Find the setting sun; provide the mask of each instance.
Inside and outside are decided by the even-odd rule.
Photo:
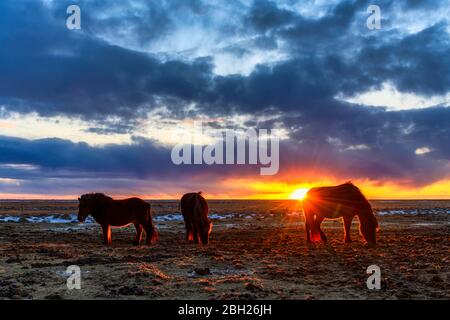
[[[298,188],[291,193],[290,198],[290,199],[303,200],[306,196],[307,193],[309,189],[307,188]]]

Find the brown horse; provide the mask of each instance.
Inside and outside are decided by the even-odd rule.
[[[143,228],[147,234],[146,243],[150,244],[158,239],[158,233],[152,222],[151,211],[150,204],[138,198],[131,198],[123,200],[115,200],[101,193],[83,194],[79,199],[79,207],[78,220],[83,223],[89,214],[100,224],[103,230],[104,244],[108,245],[112,245],[111,234],[111,226],[118,227],[123,227],[133,223],[136,229],[136,236],[133,242],[134,245],[139,245]]]
[[[319,187],[311,188],[307,193],[305,198],[302,203],[306,222],[305,225],[308,242],[321,240],[326,242],[327,238],[319,226],[325,218],[334,219],[342,217],[344,221],[345,237],[345,243],[351,242],[350,233],[350,229],[353,217],[357,215],[359,219],[360,227],[360,232],[364,238],[368,243],[375,244],[376,240],[376,232],[378,228],[378,223],[370,204],[359,189],[349,182],[341,185],[330,187]]]
[[[188,193],[182,196],[180,204],[181,211],[184,219],[186,231],[186,241],[194,241],[195,243],[199,243],[199,239],[204,245],[208,244],[210,235],[212,228],[212,222],[208,218],[208,214],[209,210],[207,202],[201,194],[201,192],[196,193]]]

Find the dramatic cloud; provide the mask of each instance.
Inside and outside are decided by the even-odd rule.
[[[357,97],[383,88],[387,83],[399,93],[413,94],[424,99],[448,95],[450,91],[450,30],[449,17],[440,13],[448,9],[447,1],[378,1],[383,17],[381,30],[369,30],[366,26],[368,1],[331,1],[319,6],[303,1],[149,1],[78,1],[82,11],[82,30],[67,30],[65,24],[67,1],[22,1],[18,3],[3,1],[0,5],[0,113],[6,120],[10,114],[35,115],[51,119],[57,116],[84,121],[88,127],[84,132],[101,135],[117,134],[128,136],[131,143],[118,143],[96,146],[67,140],[63,132],[56,138],[53,132],[45,139],[18,138],[18,131],[13,129],[0,139],[0,179],[0,188],[37,192],[40,178],[74,181],[95,175],[107,185],[114,179],[126,179],[126,185],[140,184],[146,179],[161,181],[182,176],[189,179],[208,176],[212,180],[245,175],[256,178],[258,170],[244,166],[174,166],[170,161],[170,146],[161,141],[162,133],[145,135],[142,126],[157,126],[156,122],[169,121],[175,125],[187,118],[201,118],[216,127],[238,127],[281,128],[288,134],[281,147],[280,179],[291,176],[293,172],[311,172],[338,179],[369,179],[375,181],[391,181],[412,185],[424,185],[449,178],[450,148],[450,109],[446,104],[411,110],[396,110],[394,97],[388,108],[345,102],[341,97]],[[11,167],[11,164],[27,165],[33,168]],[[238,119],[224,125],[223,119]]]

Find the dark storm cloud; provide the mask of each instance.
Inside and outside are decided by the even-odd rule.
[[[400,40],[384,40],[382,31],[376,36],[354,35],[349,29],[357,11],[365,8],[362,2],[345,1],[330,10],[329,14],[318,19],[304,18],[300,15],[288,14],[271,2],[255,2],[250,11],[263,11],[265,16],[272,12],[276,18],[266,20],[274,22],[288,20],[289,24],[285,27],[265,25],[276,29],[275,35],[285,40],[292,46],[291,58],[274,66],[261,64],[248,76],[215,76],[212,58],[200,58],[190,62],[172,60],[162,61],[151,55],[112,45],[86,34],[66,30],[62,19],[51,18],[49,12],[41,7],[13,6],[3,3],[2,14],[15,18],[14,24],[11,18],[1,19],[0,39],[7,50],[2,50],[0,70],[0,101],[8,107],[23,112],[36,111],[42,115],[58,114],[81,115],[92,118],[116,115],[126,118],[142,117],[145,111],[164,105],[176,112],[184,105],[191,103],[199,104],[201,112],[216,114],[221,111],[225,114],[273,108],[282,111],[293,108],[308,109],[311,103],[334,98],[338,93],[353,94],[365,91],[388,80],[396,83],[401,91],[429,94],[442,94],[449,88],[450,76],[448,71],[450,52],[449,37],[443,22]],[[345,43],[352,41],[363,45],[349,57],[347,51],[335,50],[317,55],[317,48],[339,46],[341,40]],[[309,39],[316,43],[297,52],[297,45]],[[243,50],[236,46],[224,49],[239,52]],[[18,28],[10,27],[16,25],[26,26]]]
[[[249,22],[256,30],[261,31],[266,31],[286,25],[290,23],[294,20],[295,14],[294,12],[287,10],[278,8],[274,2],[270,1],[263,0],[261,1],[254,2],[252,6],[249,11],[247,18]]]
[[[319,46],[330,41],[336,44],[338,38],[345,36],[358,11],[367,9],[366,1],[359,1],[355,2],[347,1],[343,1],[333,8],[331,12],[323,17],[315,19],[313,18],[305,18],[300,15],[296,17],[293,24],[282,30],[282,34],[292,40],[294,45],[303,45],[307,44],[312,45]]]
[[[411,184],[426,184],[444,178],[448,178],[448,159],[450,155],[446,144],[450,137],[450,118],[446,108],[434,108],[394,113],[393,117],[389,116],[382,110],[375,111],[371,108],[361,107],[357,109],[358,116],[353,118],[353,122],[348,122],[347,116],[356,107],[346,104],[341,104],[333,118],[318,118],[308,115],[306,119],[283,119],[286,124],[302,122],[304,126],[293,132],[290,140],[282,141],[280,149],[280,174],[288,177],[290,170],[308,173],[315,172],[324,176],[331,175],[340,180],[367,178],[382,181],[396,180]],[[197,165],[185,166],[174,166],[170,159],[171,149],[153,141],[141,138],[134,138],[133,143],[128,145],[111,144],[97,147],[59,139],[49,139],[31,140],[6,137],[0,137],[0,177],[29,181],[29,193],[39,185],[50,183],[49,179],[66,179],[80,181],[72,189],[82,193],[83,187],[91,190],[97,183],[83,186],[83,180],[102,180],[107,188],[122,192],[136,181],[143,187],[157,181],[195,181],[201,185],[203,180],[212,181],[220,180],[228,176],[255,176],[259,174],[259,166],[240,166],[236,165],[218,166]],[[415,154],[415,149],[428,146],[433,151],[419,156]],[[270,123],[254,124],[255,127],[268,127]],[[331,160],[334,166],[329,166]]]
[[[0,40],[3,48],[0,52],[0,102],[10,109],[21,112],[35,111],[44,116],[57,114],[80,115],[93,118],[117,115],[126,118],[138,117],[143,107],[149,109],[160,104],[155,100],[161,95],[161,100],[172,97],[185,101],[206,100],[205,94],[209,86],[212,66],[208,58],[197,59],[191,63],[176,61],[161,62],[157,59],[148,55],[109,44],[101,40],[91,38],[83,34],[66,30],[64,19],[56,20],[49,17],[49,13],[35,3],[28,6],[26,2],[16,7],[9,3],[2,2],[0,9]]]
[[[162,115],[173,118],[202,115],[223,116],[240,114],[255,115],[254,125],[271,129],[278,122],[289,131],[290,139],[283,143],[281,154],[281,173],[295,167],[310,168],[320,167],[324,170],[333,158],[333,175],[340,177],[411,180],[416,183],[427,183],[444,177],[450,155],[450,108],[441,107],[393,112],[381,108],[353,105],[336,100],[337,95],[355,95],[391,82],[401,91],[429,96],[450,92],[450,41],[447,22],[437,21],[420,32],[406,35],[395,28],[372,31],[365,27],[367,1],[343,1],[329,8],[322,17],[308,17],[271,1],[256,1],[248,7],[238,2],[228,5],[229,12],[239,12],[227,27],[220,26],[218,32],[225,38],[238,34],[251,37],[252,41],[225,46],[222,50],[241,58],[254,49],[277,49],[282,43],[287,57],[278,63],[261,63],[248,75],[237,74],[222,76],[215,75],[213,57],[178,60],[140,52],[108,42],[105,38],[121,35],[130,40],[132,45],[144,45],[168,36],[186,12],[186,21],[201,18],[204,28],[214,28],[214,21],[208,17],[217,5],[199,1],[163,2],[140,2],[137,10],[124,2],[114,8],[122,14],[108,14],[110,7],[103,2],[79,2],[87,8],[82,32],[68,31],[65,26],[65,2],[57,2],[53,9],[44,8],[37,2],[22,2],[14,3],[3,1],[0,7],[0,102],[7,110],[25,113],[34,112],[47,116],[58,114],[83,117],[93,122],[90,132],[128,132],[136,119],[145,117],[146,112],[164,105],[168,110]],[[169,161],[168,150],[148,140],[137,140],[132,145],[96,147],[55,139],[32,141],[3,137],[0,142],[0,163],[25,163],[39,166],[41,175],[70,175],[98,173],[104,177],[157,177],[173,173],[202,174],[203,167],[173,168]],[[445,2],[402,1],[399,6],[405,10],[436,10],[445,6]],[[388,1],[378,1],[388,26],[396,24],[389,19],[393,4]],[[208,173],[234,174],[232,169],[209,168]],[[117,116],[124,121],[120,125],[108,123],[108,116]],[[260,124],[256,118],[260,115],[271,115],[275,118]],[[432,152],[418,156],[415,149],[427,146]],[[105,12],[105,19],[96,17],[95,11]],[[186,113],[185,106],[195,104],[196,108]]]
[[[97,147],[82,143],[75,143],[70,141],[55,138],[32,140],[0,136],[0,164],[19,164],[33,166],[36,170],[21,170],[19,166],[12,177],[19,178],[32,178],[38,176],[65,178],[88,178],[94,175],[98,178],[124,178],[145,179],[151,177],[156,177],[162,174],[170,176],[170,171],[179,175],[183,173],[183,167],[178,167],[172,164],[169,149],[151,140],[140,138],[134,138],[133,143],[125,145],[113,144]],[[0,167],[0,176],[5,177],[12,171],[10,167]]]
[[[292,141],[297,141],[296,153],[285,153],[282,158],[289,162],[284,165],[291,168],[296,166],[308,168],[314,167],[329,170],[329,175],[352,178],[364,177],[376,180],[393,180],[407,181],[412,184],[426,184],[441,179],[449,177],[449,150],[447,142],[450,138],[450,111],[448,107],[439,107],[416,110],[408,110],[396,112],[387,112],[371,108],[341,103],[337,106],[329,105],[330,111],[333,116],[305,114],[297,119],[285,119],[285,122],[294,125],[302,122],[303,126],[293,131]],[[414,152],[421,147],[426,147],[433,151],[423,155],[418,155]],[[334,164],[331,168],[325,164],[330,161]]]
[[[86,143],[76,143],[66,140],[54,138],[31,140],[4,136],[0,136],[0,177],[17,179],[41,177],[76,178],[108,178],[143,179],[167,177],[175,179],[183,177],[196,177],[204,175],[210,177],[218,176],[236,169],[229,166],[188,165],[173,165],[171,158],[172,147],[164,146],[152,140],[134,136],[131,144],[109,144],[102,146],[91,146]],[[258,173],[259,167],[253,166],[244,168],[243,172]],[[31,166],[33,170],[24,169],[19,166]]]
[[[448,92],[450,88],[450,37],[446,29],[448,25],[441,22],[415,34],[409,35],[398,41],[391,43],[381,43],[381,46],[375,42],[364,47],[361,51],[356,62],[363,66],[373,79],[380,81],[388,79],[393,82],[400,91],[405,92],[414,92],[420,94],[429,95],[444,94]]]
[[[426,9],[438,9],[442,7],[445,7],[445,1],[439,1],[419,0],[406,0],[401,2],[402,6],[402,8],[409,10]]]

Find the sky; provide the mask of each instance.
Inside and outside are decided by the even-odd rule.
[[[126,0],[120,1],[9,0],[0,2],[0,199],[71,199],[88,192],[102,192],[118,197],[136,196],[165,199],[177,198],[185,192],[202,191],[210,198],[289,198],[296,189],[354,181],[369,198],[450,198],[450,6],[447,0],[351,1],[291,0],[269,1],[167,0],[163,1]],[[276,175],[262,176],[258,165],[175,165],[171,160],[171,151],[176,143],[191,143],[186,134],[174,138],[174,132],[187,132],[194,121],[202,121],[206,129],[225,130],[267,129],[282,132],[279,149],[279,171]],[[81,10],[81,30],[69,30],[66,26],[67,6],[77,4]],[[381,29],[369,29],[367,7],[374,4],[380,7]]]

